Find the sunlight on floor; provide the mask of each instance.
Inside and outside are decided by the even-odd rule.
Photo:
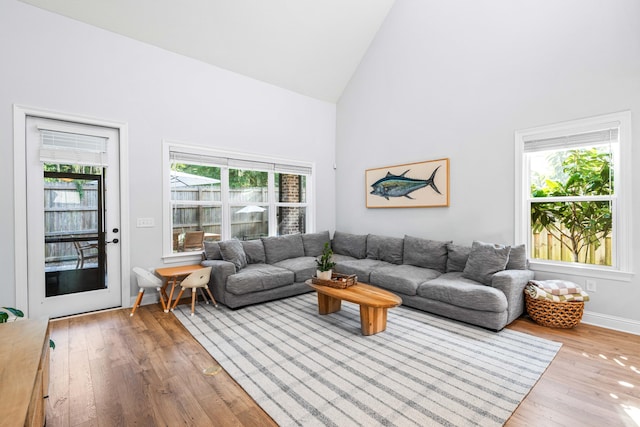
[[[640,410],[639,408],[623,404],[621,406],[634,423],[638,426],[640,426]]]

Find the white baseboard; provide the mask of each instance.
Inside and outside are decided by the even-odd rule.
[[[633,334],[640,335],[640,321],[593,312],[585,311],[583,314],[582,322],[588,324],[601,327],[624,332]]]

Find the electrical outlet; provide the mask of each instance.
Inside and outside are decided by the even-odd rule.
[[[150,227],[154,227],[154,218],[137,218],[137,227],[140,228]]]
[[[589,280],[589,279],[585,281],[586,286],[586,290],[590,292],[596,292],[596,281],[594,280]]]

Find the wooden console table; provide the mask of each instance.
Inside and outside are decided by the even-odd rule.
[[[24,320],[0,324],[0,423],[4,426],[43,426],[45,422],[45,398],[48,394],[49,368],[49,322],[46,318],[42,320]]]

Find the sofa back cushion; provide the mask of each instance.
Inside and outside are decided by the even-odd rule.
[[[220,250],[218,242],[204,241],[204,248],[205,258],[208,260],[223,260]]]
[[[235,268],[239,270],[247,266],[247,259],[241,241],[234,239],[219,242],[219,246],[223,261],[224,260],[232,263],[237,267]]]
[[[246,256],[248,264],[266,263],[266,257],[264,248],[262,240],[258,239],[241,242]]]
[[[458,245],[451,243],[447,243],[447,257],[446,272],[462,272],[466,265],[471,249],[471,247],[467,246]]]
[[[444,273],[447,267],[448,253],[448,245],[453,242],[437,241],[405,235],[404,240],[403,263],[416,266],[435,270]]]
[[[306,256],[316,257],[321,255],[323,251],[325,243],[330,243],[330,238],[329,231],[323,231],[325,232],[301,234],[303,243],[305,255]]]
[[[511,247],[495,244],[474,241],[466,264],[462,276],[469,279],[482,283],[486,285],[491,285],[492,278],[494,274],[505,269],[509,258]]]
[[[333,251],[338,254],[350,256],[354,258],[361,259],[365,258],[366,254],[367,240],[367,235],[358,235],[336,231],[333,238],[332,245]]]
[[[366,241],[366,258],[384,261],[395,264],[402,264],[403,260],[403,251],[404,243],[402,238],[391,237],[369,234]]]
[[[296,235],[273,236],[261,238],[264,247],[267,263],[272,264],[287,259],[305,256],[303,241],[300,234],[294,234]]]

